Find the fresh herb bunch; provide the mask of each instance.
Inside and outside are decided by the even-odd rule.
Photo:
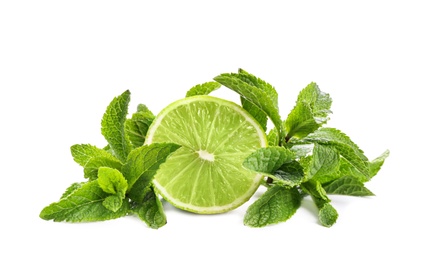
[[[327,194],[334,194],[356,196],[373,196],[372,192],[363,185],[377,174],[389,154],[389,150],[370,162],[362,151],[349,137],[339,130],[323,126],[329,119],[330,109],[332,101],[329,95],[321,91],[315,83],[311,83],[299,93],[295,106],[291,111],[286,120],[281,119],[278,107],[278,93],[270,84],[241,69],[236,73],[222,74],[214,78],[214,81],[195,86],[187,92],[186,97],[198,95],[208,95],[222,85],[240,94],[242,107],[251,114],[267,133],[268,147],[258,149],[247,157],[242,166],[265,176],[262,183],[268,190],[249,207],[244,218],[244,224],[253,227],[261,227],[288,220],[300,206],[302,199],[306,196],[310,196],[319,210],[319,221],[323,226],[330,227],[336,222],[338,215]],[[156,143],[144,145],[146,134],[156,116],[143,104],[138,105],[137,111],[127,118],[130,92],[126,91],[112,100],[102,118],[101,132],[109,144],[102,148],[87,144],[80,144],[70,147],[74,160],[84,168],[85,182],[72,184],[64,193],[58,202],[53,203],[42,210],[39,217],[46,220],[77,222],[102,221],[135,214],[151,228],[159,228],[166,224],[166,218],[160,198],[153,188],[152,181],[160,165],[181,146],[173,143]],[[274,128],[267,132],[268,119],[273,123]]]

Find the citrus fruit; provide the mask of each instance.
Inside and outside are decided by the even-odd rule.
[[[259,186],[262,176],[243,167],[242,164],[245,158],[256,149],[267,146],[266,134],[257,121],[241,107],[235,103],[211,96],[195,96],[175,101],[160,112],[150,127],[146,136],[145,144],[169,142],[181,145],[179,149],[169,156],[156,173],[153,182],[155,188],[162,197],[176,207],[188,211],[203,214],[212,214],[225,212],[236,208],[250,199]]]

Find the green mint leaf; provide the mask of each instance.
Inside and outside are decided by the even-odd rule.
[[[121,193],[117,193],[117,194],[110,195],[107,197],[105,199],[102,204],[107,209],[113,211],[111,212],[116,212],[120,209],[123,204],[125,196],[125,195]]]
[[[305,176],[304,170],[300,163],[296,161],[291,161],[291,162],[283,164],[281,167],[272,174],[267,176],[272,178],[275,182],[281,183],[281,184],[293,187],[298,185],[304,180]]]
[[[335,208],[329,203],[325,203],[319,210],[319,220],[322,225],[326,227],[330,227],[334,225],[336,222],[339,215],[338,214]]]
[[[168,156],[179,148],[179,145],[170,143],[153,143],[153,144],[137,148],[131,152],[127,160],[127,162],[122,168],[122,172],[128,183],[128,192],[127,196],[131,199],[135,201],[141,202],[151,184],[153,178],[160,165],[165,162]]]
[[[119,193],[123,194],[123,198],[128,188],[128,184],[122,173],[118,170],[112,168],[106,167],[100,167],[98,170],[98,182],[99,186],[103,189],[104,192],[111,194],[115,194]]]
[[[308,142],[329,145],[333,146],[345,160],[346,160],[357,169],[362,178],[370,179],[370,173],[368,160],[364,153],[359,149],[357,145],[350,140],[350,138],[340,131],[336,129],[332,128],[320,128],[315,132],[309,135],[303,139],[302,138],[303,142]]]
[[[186,97],[189,97],[199,95],[207,95],[216,90],[220,88],[221,84],[217,82],[205,82],[207,83],[199,84],[193,87],[186,93]]]
[[[285,123],[287,133],[287,140],[293,137],[302,138],[315,131],[322,125],[328,121],[328,114],[331,113],[330,108],[332,101],[329,95],[320,91],[316,83],[311,83],[299,93],[295,106],[289,114]]]
[[[268,225],[286,221],[293,215],[300,206],[302,197],[299,191],[295,188],[286,188],[279,185],[273,185],[257,200],[248,208],[244,218],[244,224],[251,227],[263,227]]]
[[[320,183],[316,181],[309,181],[301,184],[302,190],[310,195],[315,204],[319,210],[319,215],[318,217],[321,224],[326,227],[331,227],[336,221],[338,217],[338,213],[337,212],[330,203],[330,199],[326,196],[328,195]]]
[[[386,150],[383,154],[378,157],[370,162],[369,166],[370,170],[370,178],[374,177],[376,175],[383,165],[385,160],[389,155],[390,154],[389,150]]]
[[[269,146],[279,146],[279,137],[277,133],[276,129],[271,129],[268,134],[267,137],[268,142]]]
[[[302,102],[298,102],[288,116],[286,121],[285,126],[287,133],[287,140],[293,137],[302,138],[313,132],[319,128],[320,124],[316,121],[312,112],[309,104]]]
[[[238,78],[238,74],[225,74],[221,74],[213,79],[230,89],[236,92],[245,99],[253,104],[264,112],[270,118],[277,130],[277,133],[281,140],[283,140],[283,132],[284,134],[283,123],[279,114],[278,107],[272,102],[272,98],[263,90],[247,83]]]
[[[75,162],[76,162],[83,167],[88,163],[91,159],[99,157],[105,157],[111,160],[118,161],[118,159],[116,158],[105,149],[101,149],[95,146],[87,144],[78,144],[71,146],[71,153]]]
[[[278,93],[270,84],[251,74],[242,69],[239,69],[238,74],[234,74],[237,78],[250,85],[260,89],[267,93],[273,104],[278,111]],[[266,132],[267,127],[267,123],[268,117],[264,111],[263,111],[257,106],[243,97],[241,97],[241,101],[243,108],[251,114],[259,123]],[[277,145],[280,143],[276,144]]]
[[[327,194],[333,194],[344,195],[357,196],[373,196],[374,194],[364,186],[364,184],[354,177],[352,176],[344,176],[324,186],[323,187]]]
[[[134,213],[150,227],[156,229],[157,229],[165,225],[167,222],[166,216],[164,212],[162,204],[159,198],[155,193],[151,187],[148,188],[142,201],[143,202],[132,202],[132,206],[131,211]]]
[[[337,150],[333,146],[320,144],[314,144],[312,159],[311,163],[307,172],[308,173],[307,178],[310,179],[312,178],[322,183],[328,182],[335,179],[339,177],[340,155]]]
[[[243,81],[262,90],[266,93],[267,93],[272,102],[274,106],[278,109],[278,94],[275,88],[268,83],[257,77],[251,74],[240,68],[238,71],[237,77]]]
[[[65,198],[67,197],[82,186],[85,183],[73,183],[72,185],[68,187],[64,193],[62,195],[60,199],[60,200]]]
[[[103,221],[118,218],[126,215],[129,210],[129,204],[127,199],[124,200],[122,205],[118,211],[114,212],[109,210],[103,206],[103,201],[110,195],[103,191],[96,180],[84,184],[78,189],[74,191],[68,196],[58,202],[53,203],[43,209],[40,214],[40,217],[45,220],[63,221],[70,222],[80,222]]]
[[[243,162],[243,166],[254,171],[262,173],[272,173],[279,169],[284,163],[291,162],[294,158],[294,154],[289,150],[284,147],[274,146],[270,146],[272,147],[267,147],[258,149],[247,157]]]
[[[260,124],[264,131],[268,130],[267,129],[267,125],[268,117],[265,112],[264,112],[257,106],[253,103],[248,101],[248,100],[243,97],[241,97],[241,101],[243,109],[247,111],[252,117],[256,119],[256,121]],[[276,130],[275,133],[276,135]]]
[[[135,148],[139,147],[144,144],[145,138],[149,127],[155,118],[152,112],[149,111],[145,105],[141,104],[138,107],[138,112],[134,113],[131,118],[125,121],[125,131],[134,149]]]
[[[99,157],[96,157],[92,158],[88,161],[84,167],[84,177],[89,179],[90,180],[94,180],[98,178],[98,169],[101,167],[107,167],[112,168],[117,170],[121,170],[122,164],[119,160],[114,157],[102,156]]]
[[[124,127],[128,111],[128,107],[130,100],[130,92],[127,90],[119,96],[114,98],[109,105],[106,110],[103,116],[101,123],[102,128],[101,129],[102,134],[105,138],[118,159],[124,163],[126,159],[131,150],[130,140],[125,132],[125,127]]]

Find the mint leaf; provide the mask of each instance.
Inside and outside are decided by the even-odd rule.
[[[75,162],[76,162],[83,167],[88,163],[91,159],[99,157],[104,157],[118,162],[118,159],[114,157],[114,156],[104,149],[99,148],[95,146],[88,144],[78,144],[71,146],[71,153]]]
[[[289,114],[285,123],[287,134],[287,140],[293,137],[302,138],[315,131],[322,125],[328,121],[328,114],[331,113],[330,108],[332,101],[329,95],[320,91],[316,83],[311,83],[299,93],[295,106]]]
[[[102,204],[107,209],[111,211],[116,212],[120,209],[123,204],[124,200],[124,194],[118,193],[116,194],[110,195],[107,197],[105,199]]]
[[[326,192],[323,188],[320,182],[314,181],[309,181],[301,184],[301,186],[304,192],[308,193],[319,210],[319,220],[322,225],[326,227],[331,227],[336,221],[338,217],[338,213],[330,204],[330,200],[327,196]]]
[[[369,164],[370,174],[370,178],[374,177],[376,175],[383,165],[385,160],[389,155],[390,154],[389,150],[386,150],[383,154],[378,157],[370,162]]]
[[[354,166],[362,178],[369,179],[370,175],[368,160],[364,153],[359,149],[357,145],[350,140],[350,138],[340,131],[336,129],[332,128],[320,128],[315,132],[309,135],[303,139],[302,138],[303,142],[308,142],[329,145],[333,146],[345,160],[346,160],[353,166]]]
[[[319,220],[322,225],[326,227],[330,227],[334,225],[336,222],[339,215],[338,214],[335,208],[329,203],[324,203],[322,207],[319,210]]]
[[[278,94],[276,90],[270,84],[251,74],[242,69],[239,69],[238,74],[234,74],[237,78],[250,85],[260,89],[267,93],[273,104],[278,111]],[[249,101],[246,98],[242,97],[241,98],[242,107],[252,115],[259,123],[266,132],[267,127],[267,123],[268,117],[264,111],[253,103]]]
[[[98,170],[98,183],[104,192],[111,194],[115,194],[120,193],[124,195],[126,192],[128,188],[128,184],[122,173],[118,170],[106,167],[100,167]]]
[[[60,199],[63,199],[67,197],[82,186],[85,183],[73,183],[72,185],[68,187],[64,193],[62,195]]]
[[[243,81],[262,90],[266,93],[267,93],[273,104],[276,108],[278,111],[278,94],[275,88],[268,83],[257,77],[251,74],[240,68],[238,71],[237,77]]]
[[[153,143],[153,144],[137,148],[131,152],[127,160],[127,162],[122,168],[122,172],[128,183],[128,192],[127,196],[134,201],[141,202],[151,184],[153,178],[160,165],[165,162],[168,156],[179,148],[179,145],[170,143]]]
[[[118,218],[126,215],[129,210],[129,204],[127,199],[123,201],[122,205],[118,211],[114,212],[109,210],[103,206],[103,201],[110,195],[103,191],[99,185],[97,180],[83,184],[80,188],[79,188],[63,199],[48,206],[43,209],[40,214],[40,217],[45,220],[63,221],[70,222],[80,222],[103,221]]]
[[[316,180],[322,183],[328,182],[333,180],[339,177],[340,155],[337,150],[333,146],[315,143],[314,145],[312,158],[311,163],[308,170],[308,174],[307,178],[310,179]]]
[[[138,112],[134,113],[131,118],[125,121],[125,131],[133,147],[133,148],[141,147],[144,143],[147,132],[155,117],[147,108],[147,107],[142,104],[138,105]]]
[[[189,97],[199,95],[207,95],[216,90],[220,88],[221,84],[217,82],[205,82],[207,83],[199,84],[193,87],[186,93],[186,97]]]
[[[283,147],[276,146],[267,147],[258,149],[247,157],[243,162],[243,166],[251,170],[256,171],[262,173],[272,173],[279,169],[283,164],[292,161],[294,158],[294,154],[289,150]]]
[[[283,123],[280,117],[279,112],[277,106],[273,102],[271,98],[268,93],[263,90],[258,88],[243,81],[239,78],[237,74],[227,74],[222,74],[214,78],[214,80],[231,89],[236,92],[245,99],[253,104],[264,112],[270,118],[277,130],[277,133],[281,140],[283,140]]]
[[[295,161],[291,161],[282,165],[281,167],[272,174],[267,176],[273,178],[274,182],[278,182],[284,185],[291,186],[291,187],[299,185],[304,179],[305,175],[303,168],[299,162]]]
[[[97,179],[98,173],[98,169],[101,167],[107,167],[115,169],[120,170],[122,166],[122,164],[119,160],[115,158],[106,157],[100,156],[102,157],[96,157],[89,160],[84,167],[84,177],[90,179],[88,180],[93,180]]]
[[[119,96],[113,99],[107,108],[103,116],[101,123],[102,128],[101,129],[102,134],[105,138],[118,159],[124,163],[126,159],[131,150],[131,147],[129,139],[125,132],[125,123],[128,110],[128,106],[130,101],[130,92],[127,90]]]
[[[323,187],[327,194],[333,194],[344,195],[357,196],[373,196],[374,194],[364,186],[364,184],[354,177],[350,176],[344,176],[324,186]]]
[[[244,220],[244,224],[251,227],[263,227],[268,225],[286,221],[294,214],[301,204],[301,193],[295,188],[286,188],[279,185],[273,185],[257,200],[248,208]]]
[[[270,130],[267,136],[268,144],[270,146],[279,146],[279,141],[280,143],[279,137],[277,133],[277,132],[276,128]]]
[[[134,213],[150,227],[156,229],[157,229],[165,225],[167,221],[166,218],[161,201],[155,193],[152,188],[148,188],[143,199],[141,203],[137,202],[133,202],[132,205],[131,211]]]

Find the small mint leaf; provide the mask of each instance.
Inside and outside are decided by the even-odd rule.
[[[147,132],[155,117],[143,104],[143,106],[139,105],[138,108],[138,112],[134,113],[131,118],[125,121],[125,131],[133,147],[134,148],[141,147],[144,143]]]
[[[302,198],[300,192],[295,188],[286,188],[279,185],[273,185],[257,200],[248,208],[244,220],[244,224],[251,227],[263,227],[268,225],[286,221],[295,214],[301,203]]]
[[[117,193],[123,194],[123,199],[126,192],[128,187],[128,185],[127,181],[124,177],[122,173],[118,170],[112,168],[104,167],[100,167],[98,170],[98,183],[104,192],[111,194],[119,194]]]
[[[384,153],[369,163],[370,174],[370,178],[374,177],[376,175],[383,165],[385,160],[389,155],[390,154],[389,150],[386,150]]]
[[[101,149],[95,146],[87,144],[77,144],[72,146],[71,147],[71,153],[75,162],[76,162],[83,167],[93,158],[102,157],[108,158],[110,160],[118,161],[118,159],[116,158],[105,149]]]
[[[339,177],[340,155],[334,146],[320,144],[316,143],[314,145],[312,159],[311,163],[308,170],[308,174],[307,178],[310,179],[312,178],[322,183],[328,182],[335,179]]]
[[[156,229],[157,229],[163,226],[167,223],[166,216],[164,212],[162,204],[158,196],[154,192],[152,188],[148,188],[142,201],[143,202],[139,202],[133,201],[132,204],[131,211],[134,213],[150,227]]]
[[[334,225],[336,223],[338,216],[338,214],[335,208],[329,203],[325,203],[319,211],[319,220],[322,225],[326,227],[330,227]]]
[[[119,96],[114,98],[109,105],[106,110],[103,116],[101,123],[101,133],[105,138],[118,159],[124,163],[126,159],[131,150],[130,142],[126,133],[125,132],[125,127],[124,127],[128,111],[128,107],[130,100],[130,92],[127,90]]]
[[[104,207],[113,212],[117,212],[121,207],[123,205],[124,197],[125,196],[120,193],[115,194],[107,196],[105,199],[102,204],[103,204]]]
[[[320,90],[316,83],[312,82],[303,89],[299,94],[295,106],[289,114],[285,123],[287,133],[287,140],[293,137],[302,138],[313,132],[328,121],[328,115],[331,113],[330,108],[332,101],[329,95],[321,91]]]
[[[101,167],[107,167],[112,168],[118,170],[120,170],[122,166],[122,163],[114,157],[110,158],[111,157],[99,156],[101,157],[96,157],[89,160],[84,167],[84,177],[89,179],[90,180],[94,180],[98,178],[98,169]]]
[[[216,90],[220,88],[221,84],[217,82],[205,82],[207,83],[199,84],[193,87],[186,93],[186,97],[189,97],[199,95],[207,95]]]
[[[267,134],[268,145],[271,146],[279,146],[279,135],[278,137],[276,129],[271,129],[269,132],[268,136]]]
[[[272,174],[268,176],[272,178],[274,181],[291,187],[299,185],[304,179],[305,175],[303,168],[299,162],[295,161],[291,161],[282,165],[281,167]]]

